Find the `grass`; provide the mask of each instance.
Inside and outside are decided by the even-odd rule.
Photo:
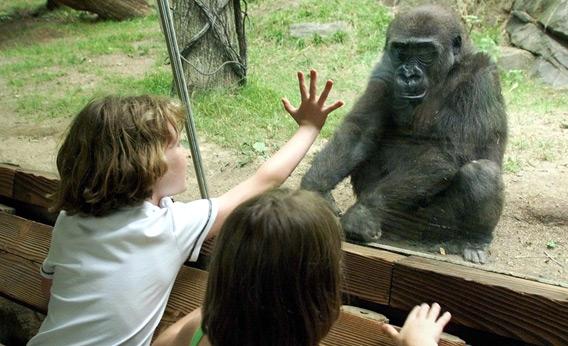
[[[293,120],[284,113],[279,98],[286,95],[294,104],[299,103],[295,71],[316,68],[322,79],[332,78],[337,81],[330,99],[343,98],[348,105],[333,114],[321,135],[328,138],[365,86],[368,75],[384,44],[385,31],[392,14],[375,0],[344,1],[338,0],[323,1],[307,0],[288,5],[276,0],[249,0],[249,19],[247,29],[249,63],[248,84],[244,87],[193,93],[192,100],[198,131],[220,145],[239,150],[244,156],[263,155],[277,148],[296,129]],[[43,4],[44,0],[17,0],[0,4],[0,29],[17,29],[13,35],[3,34],[9,38],[0,43],[0,74],[5,75],[11,93],[20,96],[12,102],[18,115],[40,121],[56,117],[72,117],[91,97],[111,93],[127,94],[150,93],[169,95],[171,88],[171,70],[164,63],[168,58],[157,14],[122,22],[97,21],[90,15],[69,9],[50,12],[38,18],[29,17],[29,12]],[[539,84],[517,71],[502,73],[502,86],[513,126],[530,126],[538,121],[551,118],[555,112],[568,106],[568,96]],[[521,169],[524,163],[519,154],[533,150],[538,159],[549,160],[566,150],[566,143],[529,141],[521,145],[518,139],[513,138],[511,155],[506,157],[506,169],[511,172]],[[290,37],[289,28],[292,23],[343,21],[349,25],[349,31],[328,37],[315,36],[307,40]],[[155,61],[148,72],[135,75],[109,71],[96,61],[117,54],[138,58],[147,58]],[[474,27],[471,36],[478,48],[498,58],[499,27]],[[68,83],[70,79],[88,78],[92,83]]]

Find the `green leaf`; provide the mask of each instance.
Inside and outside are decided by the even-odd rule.
[[[555,249],[557,247],[557,243],[553,240],[549,241],[546,245],[548,249]]]
[[[267,150],[266,146],[264,142],[256,142],[253,144],[253,148],[256,152],[261,153],[265,153]]]

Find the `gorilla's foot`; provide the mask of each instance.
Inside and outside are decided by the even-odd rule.
[[[348,240],[356,242],[363,242],[365,243],[377,241],[381,236],[381,227],[377,217],[370,209],[359,203],[355,203],[341,218],[341,223]]]
[[[488,245],[472,244],[465,244],[463,251],[463,256],[465,260],[473,263],[480,264],[486,264],[488,257],[488,250],[487,252]]]

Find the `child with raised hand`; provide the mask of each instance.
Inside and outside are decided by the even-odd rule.
[[[319,98],[316,91],[317,73],[311,70],[309,91],[305,86],[303,73],[298,73],[301,101],[299,108],[294,108],[287,99],[283,99],[284,107],[299,125],[299,129],[285,145],[261,166],[255,174],[218,198],[187,203],[173,202],[170,197],[185,190],[187,154],[180,141],[184,117],[183,108],[167,99],[149,96],[129,97],[107,97],[90,102],[75,118],[56,158],[60,181],[55,197],[55,209],[60,213],[53,230],[52,241],[48,255],[41,268],[45,286],[51,287],[48,313],[37,335],[29,341],[29,345],[148,345],[162,316],[177,273],[186,259],[196,260],[204,240],[217,234],[228,215],[241,203],[283,183],[302,159],[318,135],[329,113],[343,105],[340,100],[326,107],[325,103],[333,84],[329,80]]]
[[[437,303],[433,303],[431,307],[424,303],[419,306],[415,306],[409,314],[403,326],[399,332],[392,326],[388,324],[384,324],[382,328],[395,342],[397,346],[433,346],[437,345],[444,328],[451,318],[451,314],[446,312],[438,318],[440,311],[440,307]]]

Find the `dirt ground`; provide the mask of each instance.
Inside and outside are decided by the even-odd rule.
[[[481,268],[509,273],[568,286],[568,156],[564,149],[551,160],[535,160],[527,158],[531,165],[524,165],[519,172],[505,174],[506,192],[506,202],[505,209],[495,233],[495,238],[490,248],[490,261]],[[0,74],[0,162],[17,164],[26,168],[55,172],[55,156],[58,145],[70,119],[50,119],[41,121],[25,119],[16,114],[16,100],[21,95],[16,95],[7,87],[9,82]],[[200,143],[210,195],[215,196],[224,192],[251,174],[259,164],[260,160],[241,167],[236,151],[220,147],[201,135]],[[511,134],[512,139],[520,136],[545,140],[552,136],[557,138],[568,137],[568,129],[561,125],[568,123],[568,112],[564,111],[547,118],[557,120],[524,127],[522,123],[523,114],[509,114]],[[152,66],[147,57],[131,57],[114,54],[93,59],[93,63],[115,73],[122,73],[130,75],[143,74]],[[293,188],[298,187],[301,176],[306,171],[313,156],[325,143],[320,139],[285,185]],[[95,83],[98,76],[69,72],[55,82],[61,85],[70,85]],[[354,201],[348,182],[344,182],[333,192],[340,207],[344,210]],[[178,199],[191,199],[200,197],[193,170],[189,166],[188,182],[189,190]],[[452,261],[461,261],[459,256],[440,254],[438,249],[438,254],[429,251],[430,256],[434,255]],[[0,64],[10,62],[4,59]],[[409,250],[422,250],[414,247]],[[401,245],[391,243],[387,245]]]

